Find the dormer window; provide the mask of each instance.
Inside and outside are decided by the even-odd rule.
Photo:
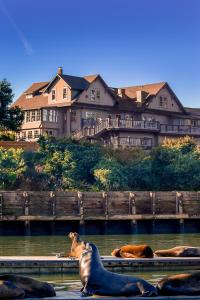
[[[27,94],[26,97],[28,99],[33,98],[33,95],[31,94]]]
[[[68,99],[68,92],[67,88],[63,88],[63,99]]]
[[[54,88],[52,91],[52,100],[53,102],[56,98],[56,90]]]

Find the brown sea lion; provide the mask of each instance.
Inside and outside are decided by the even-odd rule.
[[[7,274],[3,275],[0,275],[0,299],[6,298],[15,298],[19,297],[26,298],[35,298],[52,297],[56,296],[55,290],[54,290],[53,286],[46,282],[42,282],[29,277],[22,276],[18,275]]]
[[[180,246],[178,246],[173,248],[162,250],[158,250],[154,252],[155,256],[162,257],[199,257],[200,255],[200,247],[181,246]]]
[[[200,271],[195,271],[197,272],[168,276],[159,281],[157,285],[157,289],[159,294],[162,295],[200,295]]]
[[[91,296],[95,294],[97,295],[106,296],[157,296],[157,289],[153,286],[147,282],[145,280],[128,275],[123,275],[114,273],[109,271],[105,269],[103,265],[97,248],[94,244],[90,243],[85,243],[85,249],[82,253],[79,259],[79,270],[81,281],[84,287],[81,289],[82,297]]]
[[[153,252],[149,245],[125,245],[118,249],[114,249],[111,253],[112,256],[126,258],[152,258],[153,256]]]
[[[82,241],[78,233],[76,232],[70,232],[68,235],[69,238],[71,239],[72,243],[70,252],[66,255],[66,257],[77,258],[79,258],[81,254],[85,247],[84,245],[85,245]]]

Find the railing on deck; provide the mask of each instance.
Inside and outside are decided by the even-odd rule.
[[[160,127],[160,132],[163,133],[181,134],[185,134],[200,135],[200,127],[193,127],[189,125],[171,125],[161,124]]]
[[[92,126],[84,127],[83,129],[76,131],[71,136],[77,139],[80,139],[84,137],[92,137],[99,134],[100,133],[105,130],[116,129],[131,129],[153,131],[159,131],[159,126],[160,126],[159,122],[155,122],[145,121],[139,120],[139,121],[131,119],[118,119],[120,118],[112,119],[109,118],[99,121],[96,125]]]

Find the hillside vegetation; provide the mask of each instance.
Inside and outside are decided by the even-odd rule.
[[[37,190],[62,190],[66,191],[71,190],[91,191],[112,190],[158,190],[162,191],[169,190],[200,190],[200,153],[193,139],[187,137],[176,140],[167,140],[160,146],[154,149],[150,152],[146,152],[140,149],[126,150],[116,150],[104,148],[97,144],[93,144],[86,142],[79,142],[68,139],[57,140],[42,137],[39,141],[40,146],[38,152],[24,152],[21,150],[12,149],[6,150],[0,147],[0,189],[7,189],[12,190],[16,189]]]

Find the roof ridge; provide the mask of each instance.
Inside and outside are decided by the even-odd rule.
[[[163,85],[167,83],[168,82],[164,81],[163,82],[149,83],[147,83],[139,85],[134,85],[130,86],[120,87],[118,88],[125,88],[123,89],[134,87],[140,87],[153,85],[152,86],[154,85],[163,84]]]

